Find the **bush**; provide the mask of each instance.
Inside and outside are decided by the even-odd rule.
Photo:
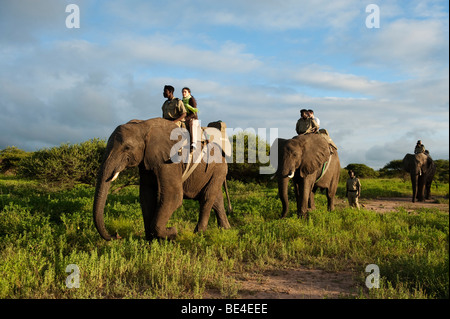
[[[344,169],[349,170],[353,170],[355,174],[356,177],[363,178],[371,178],[378,177],[378,173],[376,171],[369,167],[364,164],[350,164]]]
[[[401,160],[392,160],[379,170],[379,173],[381,177],[394,178],[398,178],[407,179],[409,175],[404,169],[403,166],[403,161]]]
[[[18,170],[18,174],[23,177],[41,180],[48,183],[71,184],[78,182],[94,185],[96,180],[97,173],[102,161],[106,146],[105,140],[94,139],[78,144],[71,145],[67,144],[61,144],[61,146],[37,151],[30,156],[21,160]]]
[[[30,154],[14,146],[10,146],[0,151],[0,172],[7,174],[15,174],[21,160],[31,155]]]
[[[228,178],[245,182],[254,181],[268,181],[271,175],[260,175],[260,167],[269,165],[266,163],[262,164],[259,160],[258,151],[258,146],[261,142],[265,148],[266,154],[268,157],[270,153],[270,145],[264,140],[252,133],[246,132],[241,132],[231,137],[230,141],[232,145],[233,157],[233,162],[228,164]]]
[[[439,159],[440,160],[435,160],[436,168],[436,173],[434,179],[436,181],[443,183],[448,183],[449,181],[449,160],[445,160]]]

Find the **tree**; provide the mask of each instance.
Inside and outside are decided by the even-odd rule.
[[[382,168],[379,171],[380,176],[385,177],[391,178],[395,177],[402,178],[407,178],[407,174],[403,167],[403,161],[401,160],[393,160],[388,163]]]
[[[244,131],[230,137],[230,141],[232,145],[232,149],[233,153],[232,162],[228,164],[228,178],[244,181],[267,181],[270,179],[270,175],[260,175],[260,166],[264,166],[259,159],[258,149],[261,148],[265,153],[268,156],[270,152],[270,145],[263,139],[253,133]]]
[[[15,146],[10,146],[0,151],[0,172],[2,173],[15,174],[19,165],[20,161],[30,155],[30,154],[25,151],[20,149]]]
[[[94,185],[95,183],[98,170],[101,164],[106,145],[105,140],[94,139],[78,144],[61,144],[60,146],[47,149],[42,149],[35,152],[21,161],[18,170],[18,175],[22,177],[41,180],[47,183],[64,184],[72,184],[79,182]]]
[[[355,176],[363,178],[378,177],[378,173],[371,168],[367,166],[364,164],[358,164],[354,163],[356,164],[350,164],[345,167],[346,170],[351,170],[355,172]]]
[[[444,183],[448,183],[449,181],[449,160],[444,160],[440,159],[434,161],[436,165],[436,173],[434,179],[436,181],[438,181]]]

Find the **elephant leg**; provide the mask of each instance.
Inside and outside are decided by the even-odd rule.
[[[305,218],[307,217],[308,209],[308,203],[312,189],[313,184],[309,181],[309,177],[303,179],[301,179],[299,185],[299,199],[297,202],[297,214],[299,218],[301,217]]]
[[[419,202],[423,202],[424,201],[425,185],[425,176],[423,173],[418,179],[418,183],[417,198]]]
[[[140,167],[140,190],[139,195],[144,224],[145,229],[146,239],[149,240],[153,239],[152,235],[152,231],[151,224],[155,217],[156,210],[157,206],[157,198],[156,194],[157,190],[157,185],[156,176],[152,172],[146,171]]]
[[[328,211],[330,211],[334,210],[334,198],[335,194],[332,194],[332,193],[329,188],[326,189],[327,203],[327,207]]]
[[[214,204],[215,198],[208,198],[210,199],[202,200],[200,202],[200,208],[199,219],[195,229],[194,232],[201,232],[206,231],[211,211],[212,208]]]
[[[173,197],[169,199],[165,198],[162,199],[154,218],[151,224],[151,232],[153,237],[165,239],[175,239],[177,232],[176,227],[172,227],[168,228],[166,227],[169,220],[173,213],[177,208],[181,206],[182,202],[182,194]]]
[[[412,192],[413,190],[412,198],[412,202],[414,203],[416,199],[417,195],[418,176],[411,174]]]
[[[300,212],[305,208],[302,208],[303,202],[305,201],[305,197],[303,192],[304,184],[304,180],[302,179],[300,180],[294,180],[294,190],[296,199],[297,207],[297,214],[300,218]]]
[[[181,176],[177,176],[173,173],[176,168],[171,163],[166,165],[162,165],[159,169],[157,180],[158,180],[158,188],[159,194],[157,194],[157,209],[151,224],[151,232],[154,237],[165,239],[173,239],[177,236],[177,231],[175,227],[166,228],[167,224],[174,211],[182,205],[183,199],[183,190],[181,180]]]
[[[216,215],[218,226],[227,229],[231,228],[226,213],[224,205],[223,196],[221,192],[220,192],[217,197],[215,202],[212,207]]]
[[[430,198],[431,200],[431,182],[426,181],[428,182],[426,182],[425,191],[425,199],[429,200]]]
[[[288,196],[289,180],[286,176],[285,178],[278,178],[278,192],[282,205],[282,209],[281,218],[285,218],[287,215],[289,211],[289,200]],[[297,188],[295,180],[294,181],[294,187],[295,195],[297,199],[297,203],[298,201],[298,195]]]
[[[315,208],[315,193],[317,189],[317,187],[313,187],[312,191],[310,192],[309,197],[308,208],[312,210],[316,209]]]

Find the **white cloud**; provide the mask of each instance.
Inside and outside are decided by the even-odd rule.
[[[116,40],[112,43],[112,47],[116,52],[130,60],[138,61],[141,63],[148,63],[151,65],[163,63],[171,67],[177,66],[197,70],[210,71],[245,73],[259,68],[262,64],[254,55],[243,51],[244,47],[235,43],[228,41],[219,47],[212,49],[196,49],[190,45],[177,43],[169,37],[157,35],[148,37],[122,38]]]
[[[0,149],[9,145],[30,149],[68,142],[77,143],[94,137],[107,138],[116,126],[133,118],[143,119],[160,116],[163,100],[162,89],[165,84],[173,84],[179,97],[182,86],[189,86],[198,101],[202,124],[217,120],[224,120],[230,128],[278,128],[280,137],[292,137],[295,133],[295,123],[303,106],[313,109],[338,146],[342,165],[358,162],[379,168],[391,160],[401,158],[420,137],[436,158],[448,158],[448,35],[448,16],[439,11],[435,2],[414,2],[409,9],[397,3],[382,4],[383,23],[378,31],[364,28],[365,4],[359,1],[318,2],[278,1],[245,1],[215,2],[200,0],[159,3],[147,1],[110,1],[104,5],[81,2],[81,29],[77,34],[58,27],[65,18],[64,5],[47,2],[43,13],[34,14],[29,2],[8,2],[7,11],[0,12],[0,25],[14,28],[24,36],[16,40],[2,33],[0,41]],[[52,20],[43,24],[31,19],[42,15]],[[413,12],[421,8],[426,9],[419,19]],[[260,45],[272,51],[266,54]]]
[[[431,76],[442,71],[442,64],[446,59],[448,68],[448,20],[422,20],[400,19],[383,25],[378,32],[371,35],[367,34],[366,41],[363,41],[361,46],[357,47],[359,59],[358,62],[371,66],[382,65],[386,68],[392,68],[402,72],[404,74],[410,74],[416,76]]]

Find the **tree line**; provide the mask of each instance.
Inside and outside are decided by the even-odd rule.
[[[56,147],[41,149],[34,152],[27,152],[14,146],[6,148],[0,151],[0,172],[4,174],[13,174],[23,178],[36,179],[49,184],[66,185],[72,185],[76,183],[83,183],[91,185],[95,185],[97,173],[102,161],[106,146],[106,140],[92,139],[78,144],[62,144]],[[243,132],[229,138],[233,148],[233,161],[229,165],[228,178],[243,181],[254,181],[269,182],[271,175],[259,175],[259,169],[261,165],[266,167],[267,163],[259,163],[258,159],[249,163],[248,157],[249,149],[257,149],[259,143],[264,143],[267,155],[270,151],[270,144],[256,136],[252,136]],[[352,169],[359,178],[401,178],[408,181],[409,175],[403,170],[402,159],[391,161],[377,171],[363,164],[353,163],[346,166],[341,172],[342,178],[346,178],[346,171]],[[449,183],[449,160],[435,159],[437,168],[434,180],[438,182]],[[131,169],[121,174],[119,182],[126,184],[133,184],[138,183],[138,169]],[[244,160],[236,161],[236,149],[244,147]]]

